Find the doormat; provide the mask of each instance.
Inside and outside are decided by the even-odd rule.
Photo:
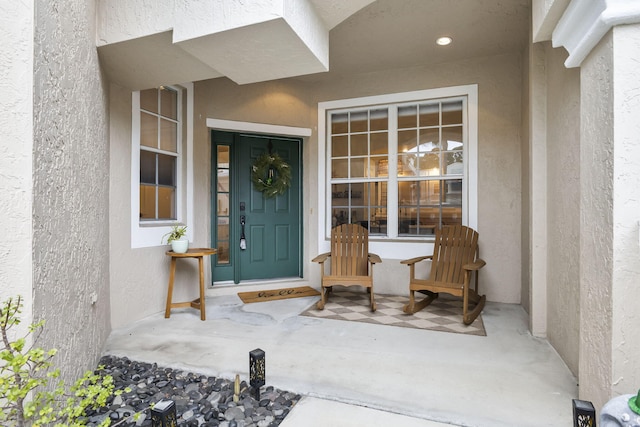
[[[447,296],[442,294],[427,307],[411,315],[405,314],[402,310],[409,300],[408,296],[381,295],[375,294],[377,309],[373,314],[370,310],[369,293],[348,291],[337,291],[330,293],[324,310],[318,310],[315,304],[300,315],[310,317],[369,323],[373,324],[395,326],[472,335],[487,336],[481,316],[480,314],[472,324],[467,326],[462,323],[462,300]]]
[[[250,292],[239,292],[238,295],[244,303],[250,303],[263,302],[283,299],[303,297],[317,296],[321,295],[318,291],[308,286],[298,287]]]

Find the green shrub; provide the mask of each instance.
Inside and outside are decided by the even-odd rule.
[[[44,325],[44,320],[31,325],[24,337],[11,340],[10,329],[19,324],[22,305],[21,297],[7,299],[0,308],[0,332],[2,336],[0,347],[0,425],[21,427],[26,426],[38,427],[52,425],[63,427],[86,426],[85,410],[89,408],[95,409],[106,406],[109,396],[122,394],[123,390],[114,391],[113,377],[107,375],[103,376],[99,374],[100,366],[96,372],[88,371],[67,390],[63,381],[59,380],[60,373],[59,369],[54,368],[52,360],[56,353],[55,349],[46,351],[34,346]],[[107,417],[100,425],[101,427],[110,425],[111,418]],[[28,338],[32,336],[33,345],[27,346]],[[56,381],[55,386],[49,386],[49,381]]]

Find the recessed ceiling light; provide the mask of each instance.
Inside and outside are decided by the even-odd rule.
[[[452,38],[447,36],[443,36],[445,37],[439,37],[436,41],[437,44],[443,46],[449,45],[452,41]]]

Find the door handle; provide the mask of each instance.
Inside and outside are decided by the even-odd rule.
[[[240,244],[239,242],[240,248],[241,250],[245,250],[246,248],[245,227],[246,219],[245,215],[241,215],[240,217],[241,231]]]

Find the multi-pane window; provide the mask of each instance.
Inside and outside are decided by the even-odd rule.
[[[466,128],[464,121],[465,97],[452,98],[345,110],[328,111],[328,148],[331,176],[331,226],[347,223],[360,223],[373,235],[396,237],[426,236],[434,234],[435,229],[443,225],[462,223]]]
[[[177,190],[177,168],[179,156],[179,92],[170,88],[163,87],[140,91],[140,220],[177,220],[176,196]]]
[[[372,227],[374,223],[379,224],[386,215],[386,194],[388,171],[383,165],[388,164],[389,152],[389,119],[387,109],[368,109],[335,114],[331,118],[331,162],[332,226],[348,223],[358,223],[371,228],[372,232],[380,232],[380,228]]]
[[[398,235],[434,235],[434,230],[442,225],[461,224],[462,212],[462,182],[464,178],[464,149],[462,100],[437,101],[398,106],[398,129],[397,133],[398,157]]]

